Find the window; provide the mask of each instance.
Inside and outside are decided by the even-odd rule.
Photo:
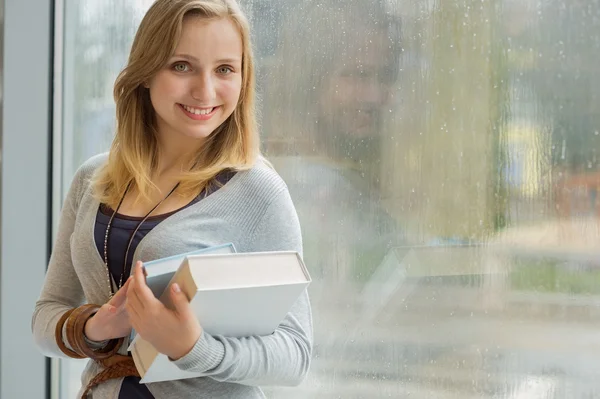
[[[315,355],[310,376],[300,388],[265,388],[269,398],[403,397],[586,398],[600,395],[597,334],[600,269],[596,248],[600,235],[600,159],[600,117],[597,108],[600,83],[596,69],[600,62],[600,5],[593,2],[482,1],[304,0],[242,0],[253,25],[264,152],[288,184],[303,226],[304,256],[314,281],[310,288],[315,324]],[[66,183],[85,158],[108,149],[114,126],[112,84],[125,62],[135,29],[150,1],[66,1],[63,151],[62,172]],[[63,362],[63,397],[73,397],[79,385],[80,362]]]

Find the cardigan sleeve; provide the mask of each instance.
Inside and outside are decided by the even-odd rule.
[[[84,293],[78,277],[74,269],[71,256],[71,246],[70,241],[75,225],[77,210],[81,196],[83,182],[86,168],[82,166],[77,172],[72,182],[61,211],[58,230],[41,293],[36,303],[32,318],[32,330],[35,343],[44,355],[50,357],[67,357],[60,350],[55,340],[55,327],[60,317],[68,310],[80,306],[85,300]]]
[[[196,372],[216,380],[256,386],[281,385],[293,386],[301,383],[307,375],[310,366],[313,342],[313,331],[310,301],[305,289],[274,333],[267,336],[254,336],[239,338],[211,335],[203,332],[190,353],[174,362],[180,369]],[[293,250],[302,254],[302,242],[300,226],[296,212],[288,191],[284,189],[278,193],[269,205],[254,231],[250,241],[255,251]]]

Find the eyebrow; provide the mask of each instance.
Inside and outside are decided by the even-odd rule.
[[[198,62],[200,61],[195,57],[191,55],[187,54],[174,54],[173,57],[179,58],[183,58],[191,61]],[[221,59],[216,62],[217,63],[221,64],[222,63],[234,63],[241,62],[241,58],[223,58],[225,59]]]

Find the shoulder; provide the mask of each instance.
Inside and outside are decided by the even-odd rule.
[[[90,187],[93,176],[99,169],[107,163],[108,159],[108,153],[103,153],[94,156],[85,161],[77,170],[72,180],[69,195],[72,196],[75,203],[79,203],[80,200],[84,192]]]
[[[300,225],[297,213],[286,184],[284,181],[267,160],[259,159],[254,167],[246,172],[252,182],[249,186],[255,191],[249,206],[254,209],[256,220],[249,241],[251,250],[260,251],[294,250],[302,255],[302,238]]]
[[[108,153],[102,153],[91,157],[82,164],[78,169],[76,173],[76,177],[80,182],[89,181],[96,172],[107,163],[108,159]]]
[[[239,185],[244,192],[247,198],[253,198],[263,202],[269,202],[283,194],[287,194],[288,190],[287,186],[285,182],[266,159],[261,157],[255,162],[254,166],[249,169],[238,172],[240,185]]]

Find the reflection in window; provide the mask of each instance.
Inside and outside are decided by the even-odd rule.
[[[599,114],[596,110],[600,81],[595,72],[600,60],[600,5],[593,2],[456,0],[419,2],[382,0],[242,0],[253,24],[264,151],[288,185],[303,225],[304,257],[315,282],[309,287],[315,316],[315,357],[310,377],[299,389],[267,388],[269,397],[370,398],[384,397],[451,398],[582,398],[600,396],[600,377],[595,328],[600,318],[596,309],[600,296],[600,265],[596,251],[600,236],[598,193]],[[68,182],[78,164],[91,155],[108,149],[114,124],[112,84],[126,57],[135,29],[150,1],[66,1],[63,174]],[[63,397],[73,397],[79,384],[78,362],[63,362]]]

